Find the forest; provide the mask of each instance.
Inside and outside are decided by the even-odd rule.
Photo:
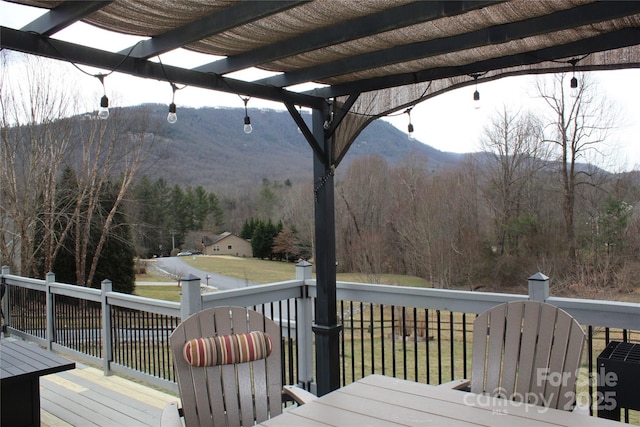
[[[403,134],[388,125],[375,143],[356,143],[348,160],[337,169],[335,181],[337,255],[338,271],[363,273],[374,284],[383,272],[424,277],[433,287],[481,290],[521,291],[529,276],[539,271],[551,277],[554,294],[599,298],[634,290],[640,282],[640,218],[638,208],[640,176],[637,171],[615,172],[603,168],[609,131],[615,126],[614,108],[597,95],[597,83],[585,75],[578,94],[570,95],[565,76],[558,75],[550,86],[542,81],[536,89],[548,108],[544,113],[505,109],[495,114],[480,137],[484,152],[466,156],[450,156],[432,149],[414,149]],[[27,67],[31,77],[18,83],[2,80],[0,168],[0,261],[19,274],[41,278],[50,270],[79,285],[95,286],[104,278],[113,279],[115,289],[132,290],[134,258],[171,255],[182,249],[198,249],[203,235],[211,236],[227,231],[261,242],[257,256],[277,260],[313,259],[314,225],[313,183],[310,174],[310,149],[300,142],[294,126],[286,131],[269,123],[282,112],[262,112],[265,133],[260,140],[242,141],[242,130],[219,132],[199,130],[199,121],[185,117],[183,131],[156,120],[157,106],[113,109],[108,120],[99,120],[90,112],[76,111],[80,103],[60,90],[39,67]],[[206,142],[218,150],[196,166],[179,163],[192,146]],[[293,168],[261,164],[269,158]],[[244,181],[237,178],[238,170],[251,172]]]

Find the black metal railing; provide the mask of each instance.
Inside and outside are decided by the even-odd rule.
[[[85,300],[81,298],[73,297],[62,295],[53,295],[54,311],[53,328],[54,326],[54,342],[69,349],[98,358],[102,358],[102,325],[101,318],[102,308],[99,302]]]
[[[10,286],[7,290],[6,294],[11,310],[9,313],[11,320],[11,327],[37,338],[45,340],[47,329],[46,296],[45,292],[28,288],[16,287]]]
[[[175,376],[173,370],[173,357],[169,345],[169,336],[181,321],[179,317],[120,307],[116,306],[111,309],[111,318],[112,360],[115,364],[168,381],[175,381]]]

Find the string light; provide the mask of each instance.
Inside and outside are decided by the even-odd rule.
[[[481,109],[480,94],[477,88],[477,81],[480,76],[481,75],[476,73],[472,75],[475,81],[475,90],[473,94],[474,106],[475,109]]]
[[[411,121],[411,112],[412,108],[413,107],[409,108],[404,112],[407,114],[409,118],[408,129],[408,139],[410,140],[414,140],[414,127]]]
[[[177,119],[176,109],[176,105],[174,101],[175,99],[175,93],[177,89],[176,85],[174,83],[170,82],[172,89],[173,93],[172,96],[172,100],[169,106],[169,111],[167,117],[167,119],[168,123],[172,124],[176,123]]]
[[[246,134],[250,134],[251,133],[253,129],[251,123],[250,117],[248,116],[247,105],[248,102],[250,98],[248,97],[246,98],[242,98],[244,105],[245,110],[244,125],[243,129]]]
[[[109,117],[109,101],[106,95],[106,89],[104,84],[104,80],[105,74],[99,74],[95,76],[100,80],[103,88],[103,95],[100,100],[100,107],[98,111],[98,117],[104,120]]]
[[[570,96],[574,97],[574,98],[578,96],[578,80],[575,75],[575,68],[578,61],[578,59],[574,59],[567,61],[572,65],[573,71],[573,75],[570,81]]]

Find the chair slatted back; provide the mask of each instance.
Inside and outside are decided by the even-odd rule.
[[[564,311],[552,305],[535,301],[518,301],[499,305],[479,315],[474,322],[472,358],[471,392],[496,396],[559,409],[571,410],[576,400],[575,387],[586,335],[577,321]]]
[[[282,412],[281,344],[279,327],[272,321],[261,314],[252,310],[239,307],[219,307],[201,311],[184,320],[170,336],[170,340],[186,426],[250,426],[261,422]],[[222,335],[241,334],[253,331],[264,331],[272,337],[272,353],[266,358],[249,362],[217,366],[195,367],[189,364],[182,355],[185,343],[192,339]]]

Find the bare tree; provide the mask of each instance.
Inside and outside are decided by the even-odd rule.
[[[340,261],[349,270],[365,273],[375,280],[385,271],[388,261],[387,257],[388,253],[385,243],[389,193],[389,169],[385,160],[377,155],[356,159],[348,168],[345,180],[340,182],[336,192],[341,203],[337,208],[343,214],[338,217],[337,226],[341,227],[337,234],[342,241]]]
[[[54,74],[43,59],[26,56],[12,57],[8,62],[3,51],[1,94],[2,144],[0,150],[0,177],[2,201],[0,205],[0,249],[3,259],[18,267],[22,275],[39,276],[51,270],[55,259],[70,235],[74,236],[77,284],[90,285],[96,270],[101,251],[109,235],[114,216],[153,142],[153,133],[149,132],[150,120],[143,112],[139,115],[122,114],[116,109],[108,120],[99,120],[92,113],[81,115],[75,109],[80,103],[69,95],[73,84]],[[71,197],[59,197],[57,184],[65,165],[70,166],[76,171],[77,189]],[[113,189],[114,182],[117,187],[112,205],[107,212],[100,212],[100,202],[109,186]],[[38,256],[42,257],[42,271],[39,267]],[[5,260],[13,254],[18,258]]]
[[[541,122],[530,113],[510,113],[506,107],[485,127],[484,137],[481,141],[484,150],[490,157],[482,166],[486,174],[484,196],[493,215],[496,240],[496,252],[501,255],[518,253],[520,236],[526,232],[528,210],[525,198],[527,188],[535,178],[534,174],[544,166],[548,156],[544,149]]]
[[[388,202],[390,205],[387,224],[394,233],[395,239],[387,239],[386,244],[395,256],[395,271],[401,271],[427,279],[435,287],[450,287],[464,284],[472,287],[477,271],[477,262],[481,240],[477,201],[478,195],[478,177],[472,164],[464,164],[461,168],[430,174],[416,159],[410,159],[405,163],[397,166],[389,180],[392,186]]]
[[[61,214],[56,208],[56,184],[64,159],[68,156],[73,128],[72,122],[64,118],[74,113],[77,102],[68,89],[72,85],[61,75],[54,72],[47,65],[47,60],[3,51],[0,86],[0,124],[2,131],[0,150],[0,250],[3,264],[12,265],[24,275],[33,276],[38,274],[35,255],[40,248],[51,254],[55,239],[52,234]],[[36,230],[41,230],[43,234],[36,242]],[[51,258],[46,258],[47,267],[51,267]]]
[[[580,76],[576,96],[570,96],[566,75],[560,74],[553,77],[551,84],[547,84],[548,80],[537,80],[537,92],[546,104],[551,114],[545,138],[554,148],[558,163],[563,195],[562,209],[564,220],[568,259],[574,263],[576,259],[576,233],[575,214],[577,187],[587,182],[585,178],[590,174],[587,168],[580,165],[597,161],[597,156],[602,156],[608,132],[613,127],[614,113],[611,106],[603,95],[597,91],[597,87],[588,74]]]
[[[132,115],[122,111],[114,110],[108,120],[89,120],[86,126],[80,126],[81,134],[77,136],[82,145],[82,150],[77,169],[78,185],[71,223],[75,229],[76,280],[79,285],[90,286],[94,277],[102,249],[110,232],[113,220],[128,190],[132,184],[138,170],[143,163],[154,141],[154,134],[149,131],[151,121],[145,111]],[[108,211],[104,212],[100,211],[100,202],[110,184],[116,181],[115,197]],[[97,233],[98,237],[97,243],[92,240]],[[91,230],[98,225],[99,230]],[[101,216],[97,222],[96,214]]]
[[[310,179],[308,182],[298,184],[293,186],[282,199],[282,208],[280,214],[284,224],[294,225],[297,232],[297,243],[303,257],[308,257],[312,256],[314,245],[314,212],[313,189],[313,184]]]

